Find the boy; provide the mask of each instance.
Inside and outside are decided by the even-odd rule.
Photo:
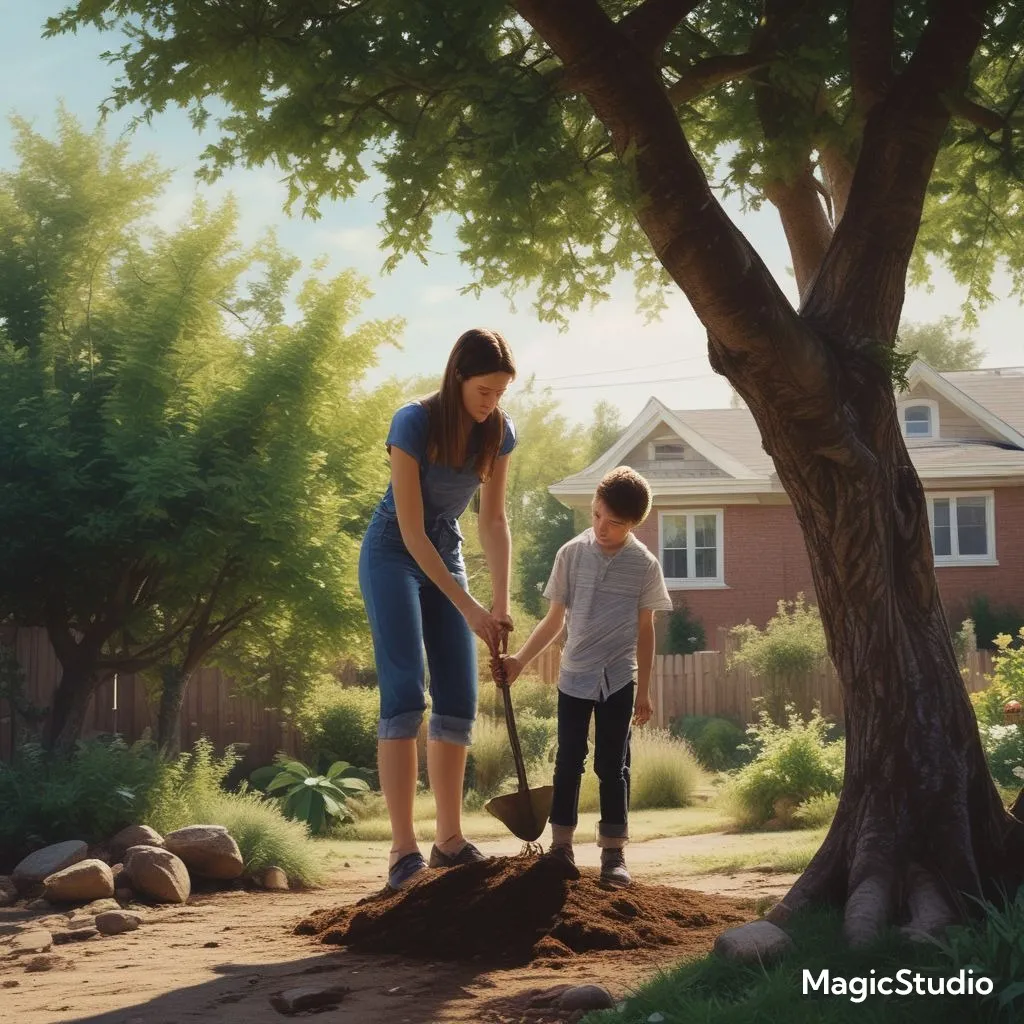
[[[560,633],[565,622],[568,636],[562,657],[559,679],[557,741],[551,821],[553,838],[549,853],[574,865],[573,839],[591,715],[595,718],[594,769],[600,781],[600,821],[598,827],[602,879],[617,885],[630,885],[623,849],[628,839],[628,818],[631,720],[639,726],[648,721],[652,713],[649,689],[655,647],[654,612],[673,609],[658,559],[632,533],[648,516],[652,501],[648,481],[628,467],[619,467],[603,477],[592,503],[592,527],[564,545],[557,554],[544,595],[551,603],[547,613],[518,652],[502,660],[509,685]],[[497,666],[492,666],[495,682],[500,682]]]

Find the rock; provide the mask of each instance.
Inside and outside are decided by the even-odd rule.
[[[20,982],[14,979],[4,980],[1,984],[0,982],[0,987],[9,989],[10,988],[14,988],[19,986]]]
[[[261,871],[257,878],[257,882],[262,888],[273,891],[287,891],[289,888],[289,882],[286,874],[281,868],[274,866],[270,866]]]
[[[56,908],[47,900],[43,898],[37,898],[26,904],[26,909],[35,913],[50,913]]]
[[[125,886],[118,886],[115,890],[115,899],[120,903],[131,902],[134,898],[135,894],[133,889]]]
[[[100,934],[98,930],[95,926],[89,925],[80,927],[73,927],[64,932],[54,933],[53,938],[54,944],[61,945],[70,943],[84,941],[95,937]]]
[[[69,966],[69,963],[62,957],[54,955],[45,955],[41,956],[37,956],[25,962],[24,970],[29,973],[34,973],[48,971],[55,968]]]
[[[233,880],[241,877],[244,867],[240,851],[235,841],[223,826],[213,825],[194,825],[169,833],[165,838],[166,848],[184,862],[190,873],[200,877],[218,880]]]
[[[150,846],[162,849],[165,845],[163,837],[151,827],[143,825],[130,825],[123,829],[112,838],[108,844],[109,855],[114,862],[122,861],[127,850],[135,846]]]
[[[570,987],[559,997],[559,1009],[568,1012],[581,1010],[587,1011],[611,1008],[616,1004],[608,990],[602,986],[594,984],[584,984]]]
[[[12,879],[8,876],[0,875],[0,907],[6,907],[15,903],[18,898],[18,891]]]
[[[15,936],[10,947],[11,952],[17,955],[28,953],[40,953],[47,952],[52,948],[53,940],[50,932],[40,929],[30,929]]]
[[[119,862],[111,865],[111,871],[116,887],[118,884],[118,880],[124,871],[124,867],[123,863]]]
[[[108,911],[118,911],[122,908],[115,898],[104,898],[93,901],[81,909],[83,913],[95,915]]]
[[[114,891],[113,877],[109,866],[101,860],[88,858],[47,877],[44,882],[44,897],[51,902],[82,902],[96,900],[112,896]]]
[[[781,928],[765,920],[760,920],[727,930],[719,935],[715,942],[714,952],[727,959],[738,962],[766,963],[776,959],[793,947],[792,940]]]
[[[118,910],[116,911],[107,911],[98,915],[95,920],[96,927],[100,934],[109,936],[121,934],[136,930],[142,922],[140,914]]]
[[[72,930],[86,928],[91,928],[95,926],[95,916],[91,915],[75,916],[66,922],[65,928]]]
[[[335,1007],[350,993],[350,989],[343,986],[324,988],[312,986],[306,986],[273,994],[269,998],[271,1005],[282,1014],[293,1014],[314,1009],[326,1009]]]
[[[184,903],[190,895],[191,884],[186,865],[169,850],[146,846],[137,846],[129,849],[125,856],[125,874],[135,892],[158,902],[173,903]]]
[[[12,875],[12,880],[19,891],[25,891],[43,883],[46,878],[87,858],[88,848],[86,843],[75,840],[52,845],[36,851],[25,858],[16,866]]]

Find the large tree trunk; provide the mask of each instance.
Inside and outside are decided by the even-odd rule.
[[[842,684],[847,742],[845,782],[836,818],[818,855],[772,917],[783,921],[792,911],[821,902],[846,905],[845,930],[852,943],[868,942],[891,919],[929,933],[965,915],[971,907],[964,896],[996,896],[1000,885],[1018,886],[1024,866],[1021,827],[1004,809],[987,768],[973,712],[960,672],[936,584],[924,493],[898,429],[892,383],[884,367],[867,363],[841,383],[863,456],[845,464],[820,454],[820,433],[782,416],[765,400],[748,391],[748,401],[803,530],[829,649]],[[721,351],[712,339],[713,358]]]
[[[185,696],[192,672],[179,664],[169,664],[161,668],[162,689],[157,724],[157,741],[160,748],[168,755],[175,756],[181,752],[181,713]]]
[[[90,667],[73,665],[63,665],[61,680],[55,692],[45,737],[45,745],[58,756],[66,757],[70,755],[81,735],[90,702],[100,681]]]

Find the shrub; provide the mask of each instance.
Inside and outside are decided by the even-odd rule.
[[[1006,788],[1021,787],[1024,781],[1024,731],[1018,725],[982,724],[979,728],[988,766],[993,778],[999,786]]]
[[[79,742],[70,758],[53,757],[36,744],[24,744],[11,764],[0,763],[0,867],[50,843],[76,838],[91,844],[103,841],[128,824],[144,819],[151,805],[152,793],[163,767],[154,744],[141,741],[129,746],[117,738],[108,741],[92,740]]]
[[[977,641],[974,621],[968,617],[962,622],[958,631],[952,635],[953,644],[958,663],[962,668],[967,665],[967,655],[977,648]]]
[[[742,749],[745,739],[745,732],[741,726],[729,719],[706,716],[682,716],[672,721],[671,734],[687,741],[701,765],[711,771],[728,771],[748,761],[751,755],[748,750]]]
[[[1019,628],[1016,639],[1007,634],[1001,634],[995,637],[993,642],[997,652],[993,660],[993,671],[989,685],[984,689],[970,695],[979,723],[986,725],[1004,724],[1003,707],[1008,700],[1015,699],[1024,703],[1024,627]]]
[[[757,751],[754,760],[739,771],[723,792],[723,800],[739,824],[746,826],[761,825],[774,818],[785,824],[789,824],[798,806],[812,797],[841,791],[845,745],[843,741],[828,742],[828,725],[816,708],[807,722],[799,717],[792,705],[787,705],[787,725],[778,726],[763,707],[759,714],[759,722],[747,729]]]
[[[738,650],[730,656],[729,664],[746,664],[755,675],[763,680],[765,706],[774,721],[780,724],[785,720],[787,704],[791,701],[793,685],[817,667],[828,654],[824,630],[817,607],[806,605],[802,592],[793,602],[779,600],[776,615],[771,618],[763,631],[750,623],[734,627],[730,632],[739,642]]]
[[[1012,635],[1019,629],[1024,621],[1024,612],[1012,606],[1006,605],[1001,606],[997,605],[993,606],[985,596],[976,596],[969,601],[968,606],[971,617],[974,623],[978,649],[993,649],[998,647],[995,640],[1001,634]]]
[[[502,788],[504,781],[516,773],[505,720],[482,715],[475,723],[473,741],[467,760],[466,786],[485,796],[491,796]],[[516,726],[524,761],[528,768],[546,761],[558,733],[555,719],[539,717],[529,710],[516,713]]]
[[[359,687],[340,687],[334,682],[325,680],[314,689],[298,711],[296,721],[306,740],[314,765],[323,768],[336,761],[343,760],[375,771],[377,764],[377,732],[379,717],[379,692],[374,689]]]
[[[286,817],[306,822],[312,834],[321,834],[328,830],[332,823],[345,823],[353,820],[348,805],[349,798],[367,791],[368,787],[360,770],[343,761],[334,762],[321,776],[303,763],[282,752],[276,756],[272,765],[257,770],[251,774],[251,782],[268,795],[280,801],[281,810]]]
[[[830,826],[838,808],[839,798],[839,793],[824,793],[804,801],[795,810],[792,815],[793,822],[800,827],[816,829]]]
[[[701,769],[692,751],[686,743],[665,731],[646,728],[634,731],[631,746],[631,766],[630,807],[635,810],[684,807],[694,803],[695,793],[703,778]],[[583,812],[599,811],[599,781],[593,769],[591,757],[581,782],[579,810]]]
[[[686,605],[680,605],[669,616],[665,649],[667,654],[690,654],[706,649],[706,635],[703,625],[690,611]]]

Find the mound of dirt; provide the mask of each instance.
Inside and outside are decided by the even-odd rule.
[[[297,925],[297,933],[317,936],[324,943],[342,945],[359,952],[400,954],[437,960],[510,959],[521,961],[567,957],[598,951],[678,947],[680,955],[707,950],[709,936],[755,918],[753,911],[727,898],[668,887],[637,884],[621,890],[601,882],[596,874],[571,878],[572,869],[549,857],[526,856],[499,858],[444,871],[426,873],[425,879],[398,893],[384,892],[348,906],[318,912]]]

